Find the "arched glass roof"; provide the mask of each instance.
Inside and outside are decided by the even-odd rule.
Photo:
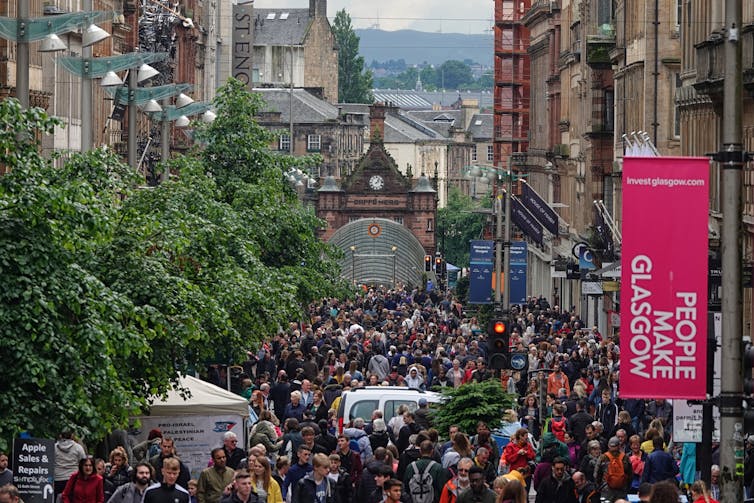
[[[328,242],[344,250],[344,257],[341,262],[341,276],[356,283],[375,285],[391,285],[402,283],[412,286],[420,284],[422,275],[425,250],[417,238],[404,226],[392,220],[380,218],[367,218],[350,222],[336,231]]]

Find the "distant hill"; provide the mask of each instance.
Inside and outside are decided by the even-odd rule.
[[[387,31],[372,29],[356,29],[355,34],[360,37],[360,54],[364,57],[367,67],[374,60],[382,62],[392,59],[396,60],[402,58],[410,65],[426,62],[430,64],[441,64],[448,60],[461,60],[469,59],[489,67],[493,65],[493,53],[494,39],[492,34],[469,35],[453,33],[434,33],[409,30]]]

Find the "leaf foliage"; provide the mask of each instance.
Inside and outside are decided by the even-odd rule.
[[[209,361],[232,363],[245,359],[244,352],[300,315],[312,300],[331,295],[346,296],[349,288],[338,279],[337,252],[315,236],[322,223],[299,202],[283,176],[287,168],[319,162],[316,157],[301,160],[272,154],[267,147],[271,135],[254,121],[262,103],[235,80],[219,91],[216,122],[197,132],[202,148],[173,160],[170,168],[181,174],[155,188],[144,188],[144,180],[107,150],[96,150],[55,162],[40,155],[39,140],[59,123],[40,109],[22,110],[16,100],[0,100],[0,162],[11,170],[0,178],[0,270],[4,283],[0,295],[0,353],[7,364],[0,385],[0,450],[6,450],[13,437],[25,430],[37,437],[54,437],[64,429],[71,429],[93,442],[115,428],[128,426],[129,418],[147,409],[154,396],[164,394],[180,375],[202,368]]]
[[[478,421],[484,421],[493,429],[499,424],[504,410],[510,408],[515,404],[516,396],[506,393],[497,379],[490,379],[478,383],[472,382],[462,385],[457,388],[447,387],[438,390],[445,396],[445,402],[436,409],[433,415],[433,426],[442,432],[446,432],[451,425],[458,425],[461,431],[471,434],[475,433]]]

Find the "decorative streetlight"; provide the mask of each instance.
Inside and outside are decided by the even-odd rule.
[[[148,64],[162,61],[168,58],[168,53],[129,53],[109,57],[95,58],[59,57],[60,64],[69,72],[82,78],[84,85],[84,91],[82,91],[82,152],[91,149],[92,141],[91,116],[92,101],[91,86],[87,84],[91,78],[104,77],[102,84],[111,95],[118,92],[123,83],[116,73],[124,70],[129,69],[129,83],[132,75],[137,79],[144,80],[155,75],[156,70]],[[130,135],[131,118],[129,114],[129,164],[135,167],[135,162],[131,164]],[[90,110],[89,115],[84,115],[84,109]],[[132,127],[135,141],[135,121]],[[131,70],[138,67],[138,73]],[[134,146],[134,159],[135,157],[135,144]]]
[[[139,166],[137,160],[136,109],[137,105],[143,105],[144,112],[159,112],[163,110],[158,101],[183,93],[188,92],[193,88],[191,84],[170,84],[146,88],[137,87],[141,71],[137,72],[133,70],[129,70],[128,87],[120,87],[113,91],[108,88],[108,93],[112,94],[116,105],[128,105],[128,163],[136,170]]]
[[[398,248],[398,247],[394,245],[391,247],[391,251],[393,252],[392,256],[393,262],[393,287],[395,290],[396,286],[396,252]]]
[[[355,276],[355,257],[356,247],[355,245],[351,245],[350,247],[352,259],[352,282],[355,286],[356,285]]]
[[[170,132],[170,122],[175,121],[176,127],[184,128],[189,126],[190,122],[188,117],[194,115],[203,114],[202,118],[204,122],[211,122],[214,118],[215,114],[211,111],[212,104],[208,102],[196,102],[187,95],[180,93],[176,99],[175,106],[164,104],[159,112],[151,114],[152,119],[161,122],[161,158],[163,162],[169,160],[170,146],[169,138]],[[161,181],[165,180],[169,173],[166,165],[165,170],[161,175]],[[211,119],[206,121],[205,117]]]
[[[506,180],[506,187],[501,189],[496,196],[494,210],[496,217],[496,229],[495,233],[496,251],[495,260],[496,264],[495,305],[505,310],[509,309],[510,294],[509,290],[510,270],[510,253],[505,253],[505,260],[503,260],[503,248],[510,248],[511,242],[511,202],[513,174],[510,169],[503,169],[495,166],[481,165],[475,165],[468,168],[465,176],[474,178],[485,179],[489,182],[496,180],[501,183]],[[516,163],[519,159],[515,154],[511,156],[511,162]],[[503,210],[505,214],[505,226],[503,235]],[[502,202],[503,194],[505,194],[505,204],[503,209]],[[526,175],[514,175],[520,177]],[[502,267],[502,279],[501,276],[501,265]]]
[[[82,53],[90,52],[89,46],[109,36],[105,31],[93,24],[97,20],[112,16],[113,12],[91,12],[91,0],[85,0],[83,7],[84,12],[68,13],[54,16],[29,17],[29,0],[17,0],[17,14],[16,18],[0,17],[0,37],[6,40],[11,40],[17,42],[16,73],[16,96],[24,109],[29,108],[29,70],[30,66],[29,43],[36,41],[43,40],[39,50],[43,52],[49,52],[65,50],[66,46],[57,35],[83,28]]]

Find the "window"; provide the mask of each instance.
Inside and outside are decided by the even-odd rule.
[[[286,151],[286,152],[290,151],[290,136],[286,134],[285,135],[281,135],[279,138],[279,150],[282,151]]]
[[[487,148],[487,161],[493,161],[494,159],[494,149],[492,145],[488,145]]]
[[[613,2],[612,0],[598,0],[597,7],[597,22],[598,28],[611,27],[614,21]]]
[[[426,232],[433,232],[434,230],[434,224],[433,219],[428,219],[427,222]]]
[[[406,405],[409,409],[410,412],[414,412],[418,407],[417,402],[409,400],[386,400],[384,405],[383,416],[385,418],[391,418],[396,416],[397,412],[401,405]],[[371,420],[371,414],[369,418]]]
[[[683,0],[676,0],[675,18],[675,22],[674,31],[678,32],[680,29],[682,19],[683,5]]]
[[[397,223],[402,225],[404,223],[403,221],[403,217],[401,216],[395,216],[394,218],[393,216],[393,221],[395,221]]]
[[[379,405],[379,400],[362,400],[354,403],[349,413],[349,420],[351,421],[356,418],[359,417],[367,421],[371,421],[371,416],[374,410],[378,409]]]
[[[604,97],[603,122],[604,126],[603,131],[614,131],[614,91],[610,89],[604,91]]]
[[[477,148],[479,148],[475,145],[472,150],[472,154],[471,159],[473,161],[477,161]]]
[[[321,135],[307,135],[307,151],[321,151]]]
[[[581,36],[580,23],[576,21],[571,27],[571,52],[574,54],[580,54],[581,50]]]

